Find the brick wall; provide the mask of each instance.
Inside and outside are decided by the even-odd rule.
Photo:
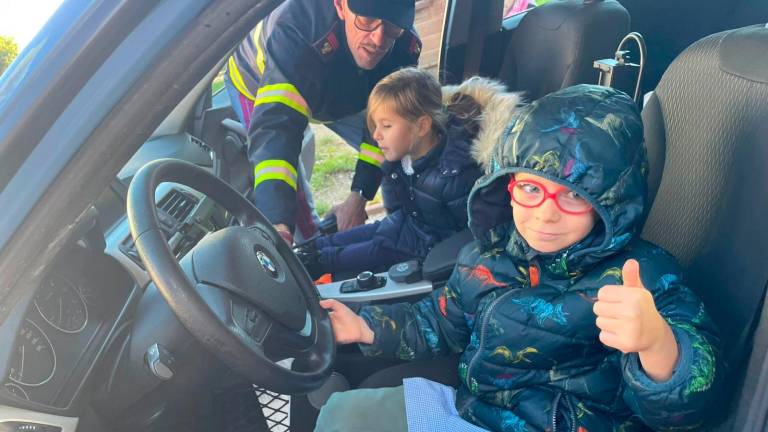
[[[416,10],[415,27],[421,38],[423,43],[419,66],[435,73],[437,72],[438,60],[445,10],[446,0],[416,0]]]

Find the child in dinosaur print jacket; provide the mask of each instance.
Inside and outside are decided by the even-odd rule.
[[[337,301],[325,300],[320,303],[329,311],[338,343],[358,342],[365,353],[411,359],[433,357],[463,352],[459,365],[460,385],[456,395],[456,410],[463,419],[485,429],[504,431],[611,431],[650,428],[664,430],[699,430],[707,420],[723,378],[717,333],[700,299],[683,283],[675,257],[638,237],[646,207],[646,162],[640,115],[632,100],[622,93],[605,87],[581,85],[555,92],[519,110],[502,140],[475,155],[487,171],[474,187],[469,197],[469,224],[476,240],[462,250],[453,274],[446,286],[419,302],[364,307],[358,316]],[[380,407],[367,405],[361,389],[334,395],[320,413],[318,431],[331,420],[341,426],[349,413],[376,412]],[[379,430],[405,430],[402,424]]]

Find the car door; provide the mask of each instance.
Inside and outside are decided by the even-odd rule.
[[[115,177],[118,171],[168,114],[248,31],[248,24],[259,20],[281,1],[204,0],[140,2],[72,0],[64,3],[42,31],[22,53],[0,80],[0,209],[0,326],[8,321],[27,305],[18,303],[38,287],[49,265],[78,226],[77,221],[88,217],[86,210]],[[14,425],[55,425],[67,432],[74,430],[82,410],[78,400],[67,406],[48,406],[15,398],[7,392],[0,392],[0,423],[13,420]],[[8,371],[11,344],[0,344],[0,370]]]
[[[211,150],[213,161],[213,170],[217,176],[231,185],[241,193],[246,194],[252,186],[253,182],[251,165],[247,157],[247,132],[240,122],[231,106],[229,95],[224,82],[225,66],[218,66],[209,84],[205,86],[194,107],[187,129],[192,136],[198,137],[201,143]]]

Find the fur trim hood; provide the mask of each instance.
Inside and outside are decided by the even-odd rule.
[[[480,126],[478,134],[473,141],[471,153],[483,170],[487,172],[492,151],[512,119],[517,109],[523,102],[520,93],[508,92],[505,85],[498,81],[481,77],[473,77],[458,85],[443,86],[443,103],[447,105],[457,92],[471,97],[481,106],[482,113],[479,119]]]

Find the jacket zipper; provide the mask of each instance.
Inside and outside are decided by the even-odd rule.
[[[474,364],[482,350],[482,347],[484,343],[486,331],[491,314],[496,305],[503,299],[516,291],[514,289],[505,293],[493,301],[488,307],[482,318],[480,330],[480,338],[477,350],[470,362],[467,369],[467,374],[465,379],[467,386],[470,390],[472,389],[471,382],[471,371]]]
[[[551,426],[552,432],[557,432],[557,411],[560,400],[562,396],[562,392],[558,392],[555,397],[554,401],[553,402],[552,409]]]
[[[551,432],[557,432],[558,428],[557,423],[557,419],[558,409],[561,399],[563,396],[563,391],[557,393],[553,402],[552,408],[551,427]],[[565,395],[565,403],[567,403],[567,407],[570,415],[571,425],[570,432],[576,432],[577,428],[576,422],[576,418],[570,399],[568,399],[568,395]]]

